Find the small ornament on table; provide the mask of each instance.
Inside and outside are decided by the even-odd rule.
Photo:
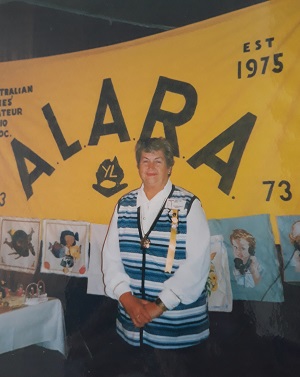
[[[45,288],[45,284],[43,280],[39,280],[37,284],[38,288],[38,292],[39,302],[43,302],[48,300],[47,294]]]
[[[38,296],[38,288],[36,283],[31,283],[26,287],[25,296],[26,294],[25,304],[28,305],[34,305],[39,303]]]
[[[23,286],[23,284],[18,284],[17,288],[16,295],[20,297],[24,295],[25,293]]]

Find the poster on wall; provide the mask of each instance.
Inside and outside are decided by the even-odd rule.
[[[283,302],[283,290],[279,268],[279,263],[270,221],[269,215],[258,215],[246,217],[209,220],[209,226],[212,235],[222,235],[228,256],[233,299],[240,300],[279,302]]]
[[[175,164],[171,178],[176,185],[182,185],[200,198],[208,218],[212,220],[266,214],[270,216],[275,242],[280,243],[275,216],[291,215],[300,204],[299,180],[300,176],[298,165],[300,151],[298,147],[300,110],[298,102],[300,71],[298,62],[300,33],[300,3],[296,0],[273,0],[204,21],[152,36],[112,46],[50,57],[0,63],[0,177],[6,177],[0,180],[0,216],[83,221],[98,224],[108,224],[116,202],[124,193],[140,185],[134,154],[137,139],[153,136],[164,136],[171,142],[175,156]]]
[[[229,268],[227,251],[224,242],[223,235],[215,235],[211,236],[210,245],[210,252],[211,260],[210,269],[206,285],[208,296],[208,307],[209,311],[218,311],[231,312],[233,304],[233,298],[231,285]]]
[[[293,216],[278,216],[277,219],[280,237],[280,242],[283,258],[283,265],[284,281],[292,283],[293,282],[299,284],[300,280],[300,215],[295,215]]]
[[[39,219],[13,218],[5,217],[0,220],[1,229],[0,232],[0,269],[11,271],[16,271],[34,274],[38,265],[40,250],[41,235],[40,234],[40,223]]]
[[[89,224],[84,222],[77,222],[53,220],[43,220],[43,248],[42,255],[41,272],[58,274],[62,275],[82,277],[86,277],[88,265],[89,241]]]

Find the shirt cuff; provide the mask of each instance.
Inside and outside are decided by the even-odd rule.
[[[130,287],[127,282],[121,282],[115,287],[113,292],[118,301],[120,297],[123,294],[127,292],[131,292],[131,291]]]
[[[164,289],[159,295],[159,297],[167,308],[170,310],[174,309],[174,308],[180,304],[180,298],[174,293],[170,290],[168,289]]]

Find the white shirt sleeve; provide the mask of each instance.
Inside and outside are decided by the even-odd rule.
[[[124,269],[120,254],[120,253],[117,222],[118,218],[117,211],[117,207],[116,205],[111,221],[104,245],[103,250],[102,263],[102,267],[104,279],[104,285],[105,293],[111,298],[119,300],[119,298],[123,293],[131,291],[130,284],[130,280]]]
[[[201,294],[205,286],[209,272],[210,264],[210,234],[208,225],[205,214],[200,202],[197,198],[193,203],[187,218],[187,230],[186,253],[186,259],[174,274],[172,277],[165,281],[163,291],[158,295],[169,310],[174,308],[181,302],[184,304],[189,304],[195,301]]]

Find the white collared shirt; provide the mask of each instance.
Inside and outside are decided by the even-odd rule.
[[[202,208],[200,201],[196,198],[191,207],[187,219],[186,259],[171,278],[165,281],[163,290],[159,296],[168,309],[173,309],[181,302],[184,304],[189,304],[195,301],[201,294],[205,286],[209,272],[210,262],[210,235],[208,225],[205,214]],[[118,300],[123,293],[131,291],[129,277],[125,272],[121,259],[119,246],[117,222],[117,206],[116,207],[110,225],[103,250],[103,270],[106,295]],[[138,192],[137,205],[141,207],[141,221],[143,233],[146,233],[155,219],[159,211],[162,207],[172,188],[172,184],[169,179],[166,186],[156,195],[149,201],[145,194],[142,185]]]
[[[144,191],[144,186],[142,185],[138,193],[137,202],[137,207],[140,207],[141,219],[140,217],[142,230],[144,234],[148,231],[156,218],[157,214],[161,209],[172,189],[172,184],[169,179],[166,186],[150,200],[147,197]]]

